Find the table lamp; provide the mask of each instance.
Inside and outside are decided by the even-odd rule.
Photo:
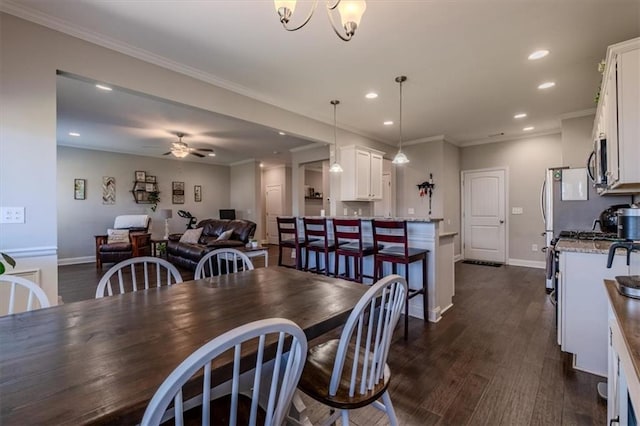
[[[169,219],[172,218],[172,209],[161,209],[160,212],[160,218],[164,219],[165,221],[165,233],[163,239],[168,239],[169,233]]]

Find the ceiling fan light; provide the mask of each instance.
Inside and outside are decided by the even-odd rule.
[[[343,170],[339,163],[335,162],[330,166],[329,171],[329,172],[334,173],[342,173],[343,171]]]
[[[409,163],[409,160],[407,156],[400,150],[399,150],[392,161],[393,164],[404,164]]]
[[[289,22],[291,16],[295,10],[296,4],[296,0],[274,0],[274,4],[276,11],[280,17],[280,21],[285,24]]]
[[[189,151],[188,150],[178,149],[172,149],[171,151],[172,155],[173,155],[178,158],[182,158],[186,157],[189,153]]]

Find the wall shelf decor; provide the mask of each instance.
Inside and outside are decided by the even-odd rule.
[[[134,201],[138,204],[151,204],[156,205],[159,201],[159,192],[155,176],[147,175],[145,171],[135,171],[135,180],[131,191],[134,197]]]

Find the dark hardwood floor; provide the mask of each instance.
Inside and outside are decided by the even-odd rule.
[[[438,324],[426,324],[415,318],[410,319],[410,339],[405,343],[399,325],[388,360],[392,374],[389,391],[401,425],[604,425],[606,420],[606,403],[597,397],[596,386],[602,378],[571,369],[571,355],[561,352],[556,342],[555,312],[544,291],[543,270],[506,266],[500,268],[456,263],[456,294],[453,307]],[[59,266],[59,292],[65,303],[93,298],[97,282],[103,273],[97,271],[94,264]],[[351,413],[351,424],[364,426],[388,424],[386,416],[371,406]],[[328,414],[328,409],[303,396],[313,423]],[[269,265],[277,264],[277,251],[271,247]],[[256,268],[263,266],[262,258],[255,261]],[[185,281],[193,275],[182,270]]]

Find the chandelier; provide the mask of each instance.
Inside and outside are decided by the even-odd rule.
[[[337,130],[336,111],[337,105],[341,102],[338,100],[333,100],[329,102],[333,105],[334,119],[334,163],[330,166],[329,171],[333,173],[340,173],[344,171],[338,162],[337,134]]]
[[[182,141],[183,133],[178,133],[179,141],[173,142],[170,151],[172,155],[179,158],[183,158],[187,156],[190,152],[187,144]]]
[[[399,143],[399,150],[392,161],[393,164],[405,164],[409,162],[409,160],[402,150],[402,84],[407,80],[407,76],[400,76],[395,78],[395,80],[399,85],[400,89],[399,91],[400,95],[399,120],[399,132],[400,136]]]
[[[327,13],[332,27],[337,36],[345,41],[349,41],[353,36],[360,23],[362,16],[366,9],[366,0],[325,0]],[[311,18],[317,6],[318,0],[314,0],[310,11],[307,17],[299,26],[293,27],[288,26],[290,20],[295,10],[296,4],[296,0],[274,0],[275,8],[280,18],[280,22],[287,31],[295,31],[305,26]],[[342,27],[344,30],[344,36],[335,24],[332,12],[337,9],[341,19]]]

